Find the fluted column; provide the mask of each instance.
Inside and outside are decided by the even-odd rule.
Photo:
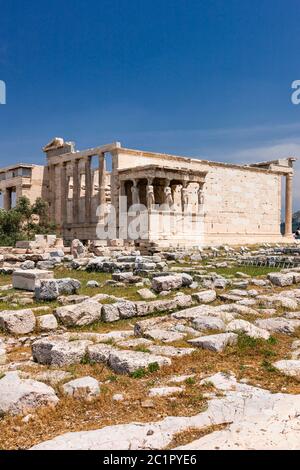
[[[285,236],[290,237],[288,236],[292,236],[292,193],[293,189],[292,187],[293,179],[293,175],[291,174],[287,174],[286,179],[286,186],[285,207]]]
[[[67,186],[68,188],[67,179],[67,168],[66,163],[62,163],[60,170],[61,170],[61,226],[64,226],[67,222]]]
[[[73,217],[73,223],[76,224],[79,222],[79,208],[80,188],[80,182],[79,163],[79,159],[76,159],[73,163],[73,203],[72,207]]]
[[[49,165],[49,185],[48,183],[49,189],[49,193],[50,213],[50,217],[51,221],[55,222],[56,220],[56,200],[55,179],[55,165]]]
[[[106,204],[106,195],[105,191],[106,183],[106,169],[105,154],[100,154],[99,157],[99,171],[98,175],[99,183],[98,181],[99,189],[99,198],[98,202],[101,206]]]
[[[91,166],[91,157],[87,157],[86,161],[85,162],[85,220],[88,225],[91,221],[91,207],[92,191],[92,187]]]

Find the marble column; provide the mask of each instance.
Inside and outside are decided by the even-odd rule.
[[[61,169],[60,167],[61,173],[61,226],[63,227],[67,222],[67,190],[68,186],[67,181],[67,165],[65,162],[61,164]]]
[[[106,202],[106,194],[105,190],[106,186],[106,166],[105,155],[106,154],[102,153],[99,156],[99,167],[98,171],[99,171],[98,175],[99,183],[98,181],[99,189],[99,197],[98,204],[102,206],[102,205],[105,206]]]
[[[286,186],[285,207],[285,236],[289,237],[292,236],[292,194],[293,190],[292,186],[293,182],[293,175],[291,174],[287,174],[286,177]]]
[[[49,165],[49,183],[48,181],[49,193],[50,213],[50,218],[52,222],[56,222],[56,192],[55,185],[56,187],[55,180],[55,165]]]
[[[91,165],[91,157],[87,157],[86,161],[85,162],[85,222],[88,224],[92,223],[91,222],[91,213],[92,191],[92,186]]]
[[[73,163],[73,202],[72,206],[73,218],[73,222],[74,224],[78,224],[79,220],[79,209],[80,187],[80,182],[79,163],[80,159],[75,159]]]

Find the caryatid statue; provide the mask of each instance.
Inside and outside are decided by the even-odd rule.
[[[170,186],[165,186],[164,190],[165,198],[165,204],[167,204],[171,209],[174,203],[172,194],[172,190]]]
[[[188,207],[189,201],[189,193],[187,185],[183,185],[181,191],[182,211],[183,210]]]
[[[137,182],[135,181],[134,180],[133,185],[131,188],[132,198],[132,203],[133,205],[138,204],[140,203],[139,196],[139,188],[137,186]]]
[[[147,205],[148,209],[152,209],[155,204],[154,187],[152,184],[148,184],[147,187]]]
[[[199,185],[198,194],[198,204],[200,208],[202,208],[204,204],[204,195],[203,186]]]

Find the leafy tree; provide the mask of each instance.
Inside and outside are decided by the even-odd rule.
[[[21,196],[18,200],[15,208],[8,210],[0,209],[0,245],[5,246],[13,246],[18,240],[33,239],[35,234],[44,234],[56,232],[56,225],[50,222],[49,223],[48,210],[48,204],[39,197],[32,206],[27,196]],[[34,222],[33,215],[39,215],[39,223]]]

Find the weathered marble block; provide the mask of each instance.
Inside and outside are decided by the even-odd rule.
[[[43,279],[53,279],[54,275],[52,271],[33,269],[31,270],[18,270],[14,271],[12,280],[13,282],[13,288],[18,289],[30,291],[35,292],[36,282]]]

